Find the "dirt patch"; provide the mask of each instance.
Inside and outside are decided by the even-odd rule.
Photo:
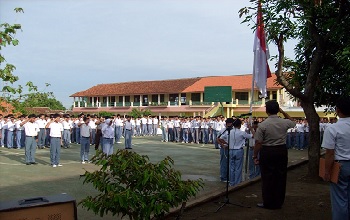
[[[303,165],[288,171],[287,182],[287,190],[285,202],[283,208],[279,210],[267,210],[256,207],[257,203],[262,202],[261,195],[261,182],[258,182],[247,187],[231,193],[229,195],[229,201],[234,204],[227,204],[217,212],[214,212],[222,205],[219,203],[224,201],[224,197],[220,198],[215,201],[210,201],[190,209],[185,210],[180,219],[184,220],[205,219],[221,219],[260,220],[269,219],[267,220],[296,219],[316,219],[320,220],[325,219],[331,219],[331,210],[329,190],[329,184],[322,181],[323,180],[315,181],[307,177],[307,165]],[[175,219],[176,215],[168,216],[168,219]],[[242,205],[246,207],[237,206]]]

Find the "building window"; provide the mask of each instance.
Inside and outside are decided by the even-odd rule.
[[[272,92],[272,98],[273,100],[277,100],[277,91],[270,91],[271,94]]]
[[[181,100],[180,100],[182,105],[186,105],[186,93],[181,93]]]
[[[194,101],[200,101],[200,93],[192,93],[191,96],[191,100]]]
[[[134,102],[140,102],[140,95],[134,95]]]
[[[117,97],[113,96],[111,98],[110,96],[111,103],[112,103],[116,102],[116,98]]]
[[[123,101],[123,96],[119,96],[118,101],[119,99],[119,103],[122,103]]]
[[[248,100],[249,94],[248,96],[248,92],[235,92],[235,99],[242,100]]]
[[[158,95],[156,94],[157,95],[153,94],[152,96],[152,100],[150,101],[154,102],[158,102]]]
[[[174,102],[178,100],[178,94],[169,94],[169,100],[170,102]]]
[[[107,101],[107,97],[102,97],[102,103],[106,103]]]
[[[125,102],[130,102],[130,96],[125,96]]]
[[[90,103],[96,103],[97,101],[97,97],[90,97]]]
[[[165,95],[164,94],[160,94],[160,102],[164,102],[165,100]]]

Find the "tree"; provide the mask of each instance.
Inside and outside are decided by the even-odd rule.
[[[133,118],[136,118],[145,116],[152,115],[152,114],[151,110],[147,108],[145,109],[133,108],[130,114]]]
[[[203,180],[182,180],[180,172],[173,169],[172,166],[174,162],[169,156],[161,161],[154,164],[150,162],[148,156],[143,156],[131,151],[118,149],[116,153],[108,156],[99,150],[91,160],[94,164],[99,165],[100,169],[93,172],[86,171],[84,183],[92,183],[94,188],[98,189],[99,193],[96,197],[88,196],[79,203],[84,207],[102,216],[110,212],[114,215],[128,216],[132,220],[151,219],[152,216],[157,219],[164,219],[165,213],[169,212],[170,208],[175,207],[186,201],[191,197],[196,195],[200,189],[204,186]]]
[[[25,84],[25,87],[27,87],[29,94],[24,95],[23,92],[24,87],[21,85],[16,86],[15,88],[13,84],[19,80],[19,77],[13,74],[16,68],[13,64],[8,63],[2,53],[0,53],[0,77],[3,81],[3,85],[1,91],[3,94],[0,100],[2,102],[10,103],[11,105],[15,107],[15,111],[24,111],[21,107],[21,99],[25,96],[32,99],[36,96],[40,99],[41,97],[45,97],[45,93],[37,94],[35,93],[38,91],[38,87],[36,86],[30,81]],[[4,46],[5,47],[11,45],[16,47],[19,43],[18,39],[15,38],[16,34],[21,28],[21,24],[16,24],[0,23],[0,52]],[[60,108],[58,103],[55,104],[55,100],[50,100],[51,106],[55,106],[55,108],[64,109],[64,107]],[[17,13],[24,13],[23,8],[16,8],[13,10]],[[52,94],[47,93],[47,98],[51,99],[54,98]],[[50,85],[46,83],[46,87]]]
[[[278,47],[278,55],[275,56],[276,62],[276,70],[277,82],[281,85],[292,95],[299,100],[309,123],[310,128],[309,137],[310,141],[308,153],[309,163],[309,176],[318,177],[318,170],[320,153],[319,122],[319,117],[314,107],[323,105],[330,106],[334,105],[337,97],[344,95],[350,94],[350,84],[348,83],[350,79],[350,51],[350,40],[349,36],[350,32],[350,0],[296,0],[292,1],[288,0],[262,0],[262,10],[264,17],[265,28],[268,34],[267,39]],[[250,0],[256,4],[252,7],[245,7],[240,10],[240,16],[246,15],[243,23],[253,21],[257,12],[258,4],[256,0]],[[294,39],[298,41],[294,49],[295,57],[291,58],[285,57],[284,50],[284,45],[289,39]]]
[[[65,108],[60,101],[57,100],[53,94],[53,93],[48,92],[46,93],[42,92],[38,92],[36,93],[32,93],[28,94],[25,96],[23,101],[19,103],[18,107],[21,109],[24,109],[34,107],[47,107],[51,109],[52,110],[65,110]]]

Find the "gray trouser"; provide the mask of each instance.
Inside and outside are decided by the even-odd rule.
[[[27,163],[34,162],[35,162],[36,143],[35,137],[26,136],[25,139],[25,155],[26,161]]]

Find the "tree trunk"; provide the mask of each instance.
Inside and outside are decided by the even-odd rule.
[[[319,169],[320,147],[320,141],[319,120],[320,120],[318,115],[315,109],[313,102],[309,102],[309,100],[305,101],[302,101],[301,103],[309,125],[308,152],[308,160],[309,158],[308,167],[308,173],[310,177],[315,178],[315,179],[319,177],[318,175]]]

